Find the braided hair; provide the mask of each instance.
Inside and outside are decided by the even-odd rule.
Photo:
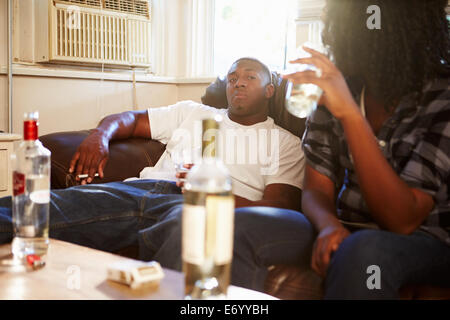
[[[400,98],[407,94],[414,92],[420,93],[427,82],[437,77],[449,77],[449,25],[445,11],[447,0],[328,0],[324,13],[324,29],[322,35],[323,43],[329,50],[336,65],[345,77],[357,77],[363,82],[374,97],[385,106],[387,110],[394,106]],[[376,5],[380,8],[381,20],[380,29],[369,29],[366,22],[370,16],[366,11],[370,5]]]

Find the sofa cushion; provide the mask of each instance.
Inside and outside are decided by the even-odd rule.
[[[157,141],[139,138],[132,138],[124,140],[116,140],[111,142],[109,148],[109,158],[104,170],[105,177],[103,179],[95,178],[92,183],[102,183],[116,181],[121,181],[130,177],[138,177],[141,170],[145,167],[150,166],[154,166],[165,149],[165,145]],[[59,132],[41,136],[40,139],[44,146],[52,152],[51,159],[51,188],[54,189],[66,188],[77,184],[74,175],[68,173],[71,158],[75,153],[78,147],[89,133],[88,129],[83,131]]]

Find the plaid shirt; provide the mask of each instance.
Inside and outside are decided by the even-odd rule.
[[[412,94],[403,98],[392,116],[385,121],[377,136],[381,151],[394,170],[410,187],[420,189],[433,197],[436,205],[419,229],[433,234],[450,245],[450,202],[449,198],[450,168],[450,87],[448,77],[434,81],[425,87],[419,104],[417,94]],[[337,200],[336,204],[338,216],[343,222],[361,223],[365,227],[378,227],[373,221],[358,184],[357,177],[352,161],[341,124],[325,107],[321,106],[307,119],[306,130],[303,137],[303,148],[307,163],[313,168],[333,181],[336,187]],[[360,101],[362,87],[357,85],[350,85],[355,101]]]

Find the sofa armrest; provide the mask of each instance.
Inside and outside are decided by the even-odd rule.
[[[140,138],[132,138],[128,139],[111,141],[109,148],[109,159],[105,166],[103,179],[95,178],[92,183],[102,183],[116,181],[121,181],[130,177],[138,177],[141,170],[145,167],[154,166],[165,149],[165,145],[157,141]],[[89,133],[88,129],[83,131],[59,132],[46,135],[39,137],[44,146],[51,151],[51,189],[58,189],[65,188],[76,185],[74,175],[68,173],[71,158],[74,154],[81,143]]]

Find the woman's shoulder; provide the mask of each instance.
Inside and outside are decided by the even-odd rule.
[[[420,110],[419,113],[423,123],[425,121],[430,129],[437,125],[441,126],[446,123],[450,122],[450,84],[448,76],[447,78],[440,78],[429,82],[425,87],[422,93],[419,105]]]
[[[442,77],[433,80],[428,83],[425,87],[422,94],[421,104],[425,106],[438,103],[441,108],[445,106],[448,110],[450,98],[450,77]]]

